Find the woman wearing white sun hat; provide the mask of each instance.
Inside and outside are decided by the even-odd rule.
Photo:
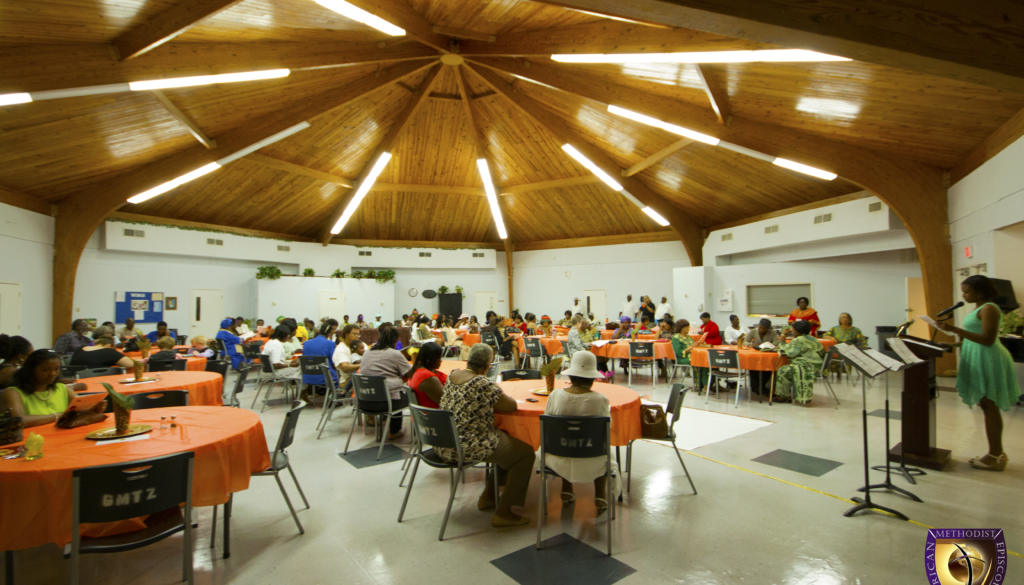
[[[570,368],[563,373],[569,377],[571,387],[554,389],[548,398],[544,414],[556,416],[591,416],[610,417],[610,404],[607,397],[592,390],[595,381],[604,377],[597,367],[596,355],[588,351],[580,351],[573,354]],[[582,458],[565,458],[546,454],[546,465],[562,477],[561,499],[565,504],[575,500],[572,484],[594,481],[595,494],[605,494],[606,473],[606,457]],[[613,461],[613,497],[617,496],[621,489],[616,463]],[[595,498],[598,515],[607,510],[608,503],[604,498]]]

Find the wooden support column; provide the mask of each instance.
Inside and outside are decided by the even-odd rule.
[[[510,238],[503,241],[506,256],[506,260],[508,280],[508,312],[510,316],[513,309],[515,309],[514,300],[514,263],[513,261],[514,245]]]

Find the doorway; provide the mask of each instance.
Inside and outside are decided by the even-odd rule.
[[[499,312],[497,308],[497,293],[494,291],[476,291],[474,297],[474,313],[482,326],[487,325],[484,321],[486,313],[489,311]]]
[[[10,335],[20,335],[21,321],[21,284],[15,283],[0,283],[0,332]]]
[[[225,318],[223,290],[215,289],[190,289],[190,320],[189,337],[193,338],[201,335],[209,338],[214,337],[220,328],[220,322]]]
[[[326,317],[334,318],[341,323],[346,310],[346,291],[319,291],[319,301],[318,306],[319,310],[318,319],[322,319]]]
[[[920,315],[927,315],[923,282],[923,278],[915,277],[908,277],[906,280],[907,292],[907,312],[906,321],[914,319],[914,323],[908,328],[908,334],[924,339],[929,339],[931,334],[928,325],[920,319]]]
[[[599,290],[584,290],[583,293],[582,303],[586,312],[594,314],[594,321],[599,324],[605,323],[608,317],[607,312],[607,305],[606,290],[601,289]]]

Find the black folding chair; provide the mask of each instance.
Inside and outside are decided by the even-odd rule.
[[[79,559],[82,554],[125,552],[161,541],[172,535],[183,531],[183,579],[191,585],[193,581],[192,502],[193,452],[187,452],[155,458],[79,469],[73,471],[72,541],[65,549],[65,557],[70,558],[69,582],[74,585],[79,582]],[[80,523],[107,523],[135,518],[146,515],[146,529],[116,535],[93,538],[80,536]]]
[[[668,402],[666,406],[666,415],[669,419],[669,428],[665,439],[644,439],[650,441],[659,441],[670,442],[683,468],[695,496],[697,491],[676,443],[677,434],[673,429],[678,420],[686,393],[691,389],[686,387],[681,383],[677,383],[671,386]],[[626,491],[629,492],[631,480],[632,446],[635,441],[631,441],[627,447],[626,484]]]
[[[520,370],[506,370],[501,372],[502,381],[508,381],[513,379],[526,380],[538,380],[542,378],[540,370],[528,369],[522,369]]]
[[[299,366],[303,376],[321,376],[320,365],[328,365],[330,370],[328,357],[324,356],[306,356],[304,355],[299,357]],[[311,385],[310,391],[315,394],[316,388],[325,388],[325,385]],[[326,400],[323,407],[326,408]]]
[[[207,347],[214,351],[214,356],[211,358],[215,360],[222,358],[226,352],[224,342],[221,340],[216,338],[212,338],[208,340]]]
[[[248,373],[248,369],[240,369],[237,374],[236,379],[231,392],[226,403],[223,405],[231,407],[236,407],[240,408],[240,402],[237,398],[237,394],[243,391],[247,379]]]
[[[500,361],[496,361],[491,363],[489,367],[487,376],[491,381],[496,382],[499,374],[500,368]]]
[[[133,410],[142,410],[155,408],[189,406],[189,392],[186,390],[165,390],[139,393],[128,395],[134,403]]]
[[[631,387],[632,377],[632,373],[634,369],[638,370],[642,368],[651,368],[652,388],[656,388],[657,379],[654,356],[654,343],[650,341],[637,342],[632,340],[629,344],[629,353],[628,386]]]
[[[324,406],[321,414],[321,418],[317,426],[318,431],[317,441],[322,434],[327,422],[331,420],[334,410],[339,406],[353,403],[354,399],[342,397],[338,386],[330,375],[330,370],[326,363],[319,365],[320,372],[325,378],[325,385],[326,389]]]
[[[823,361],[821,375],[824,384],[834,403],[834,406],[838,411],[839,407],[839,400],[830,382],[829,376],[830,374],[831,366],[838,353],[834,346],[827,351]],[[793,402],[796,403],[795,399]]]
[[[125,372],[124,368],[118,367],[109,367],[107,368],[103,368],[85,369],[81,370],[76,373],[77,379],[83,379],[95,377],[118,375],[123,375]]]
[[[568,458],[586,458],[605,457],[606,487],[605,499],[610,508],[610,519],[615,520],[615,500],[612,496],[612,486],[614,474],[611,463],[610,429],[611,417],[577,417],[540,415],[540,464],[536,473],[542,473],[540,504],[538,508],[537,549],[541,549],[543,518],[547,513],[547,476],[560,477],[557,473],[546,466],[546,456],[551,455]],[[612,531],[610,522],[606,529],[608,537],[608,555],[612,556]]]
[[[208,360],[204,367],[204,371],[209,372],[213,372],[221,374],[225,384],[227,375],[231,362],[227,360]]]
[[[481,342],[489,346],[494,350],[496,355],[498,351],[498,344],[496,335],[492,332],[488,331],[481,331]]]
[[[258,342],[251,342],[248,344],[243,344],[242,347],[243,356],[246,362],[247,368],[258,366],[259,358],[262,351],[262,345]]]
[[[148,371],[151,372],[179,371],[186,371],[187,360],[181,359],[168,359],[166,360],[151,360],[148,364]]]
[[[185,345],[187,341],[188,337],[189,336],[183,335],[177,335],[176,338],[176,345]]]
[[[261,374],[264,373],[272,375],[273,379],[265,382],[262,376],[260,376],[251,408],[253,409],[258,398],[261,389],[264,384],[269,382],[269,386],[264,396],[264,402],[260,412],[263,412],[266,408],[271,392],[278,382],[284,382],[286,386],[286,398],[287,396],[287,386],[292,380],[277,377],[277,372],[270,360],[270,356],[261,354],[259,358],[261,367]]]
[[[88,369],[88,366],[74,365],[61,365],[61,379],[76,379],[77,373]]]
[[[542,364],[546,357],[545,348],[540,339],[529,337],[524,337],[524,344],[526,351],[526,361],[524,362],[524,366],[528,366],[532,365],[531,358],[537,358]]]
[[[294,509],[282,482],[279,474],[287,468],[293,480],[307,509],[310,508],[295,474],[291,466],[286,450],[293,442],[295,431],[300,412],[309,404],[300,400],[295,400],[286,416],[276,448],[271,454],[271,466],[265,471],[253,473],[252,476],[274,476],[296,524],[301,534],[304,534],[304,530]]]
[[[739,385],[743,378],[739,358],[739,352],[735,350],[725,350],[707,349],[710,371],[705,402],[707,404],[710,394],[711,385],[715,383],[716,399],[718,395],[718,387],[717,380],[733,380],[737,382],[735,407],[738,408],[738,402],[740,391]],[[750,401],[750,391],[748,387],[747,400]]]
[[[413,486],[420,461],[433,468],[442,469],[457,470],[454,476],[450,475],[450,493],[439,534],[439,541],[443,539],[456,491],[465,469],[474,466],[475,462],[464,460],[461,442],[453,413],[449,411],[415,406],[410,406],[415,433],[419,440],[415,446],[415,459],[410,480],[398,519],[399,524],[403,521],[404,514]],[[450,463],[441,459],[435,451],[440,448],[453,449],[457,455],[456,462]],[[497,490],[497,473],[491,475],[495,480],[495,490]],[[432,447],[424,452],[423,446]]]
[[[371,376],[352,374],[351,378],[354,386],[356,402],[355,412],[364,416],[376,417],[381,436],[380,446],[378,450],[377,461],[381,457],[388,433],[386,426],[390,420],[391,415],[400,413],[408,407],[402,406],[395,410],[384,376]],[[343,455],[347,455],[349,446],[358,417],[354,417],[353,422]],[[367,410],[367,407],[372,404],[386,405],[386,411]]]

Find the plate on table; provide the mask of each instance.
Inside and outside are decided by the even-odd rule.
[[[133,436],[149,432],[153,429],[152,425],[146,424],[130,424],[127,433],[118,434],[115,427],[111,427],[104,429],[93,431],[87,434],[86,438],[92,440],[102,440],[119,439]]]
[[[139,380],[136,380],[133,378],[122,380],[119,381],[119,383],[128,385],[133,384],[149,382],[156,381],[156,378],[149,377],[145,377]]]
[[[25,446],[18,446],[16,447],[0,449],[0,459],[15,459],[20,458],[24,456],[26,452]]]
[[[531,390],[532,393],[539,396],[545,396],[545,397],[550,395],[550,393],[546,388],[542,388]]]

